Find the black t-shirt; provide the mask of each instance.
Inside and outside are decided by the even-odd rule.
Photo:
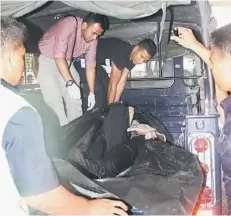
[[[97,59],[97,65],[104,65],[111,66],[112,62],[119,70],[123,70],[125,68],[129,69],[130,70],[135,66],[131,60],[129,60],[132,50],[133,46],[128,43],[119,39],[113,38],[104,38],[106,39],[101,39],[98,41],[97,54],[96,61]]]

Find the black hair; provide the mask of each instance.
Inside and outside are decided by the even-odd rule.
[[[24,24],[20,22],[13,18],[5,16],[1,16],[1,52],[4,53],[5,49],[9,44],[13,46],[15,49],[21,43],[25,41],[26,35],[26,28]]]
[[[230,54],[231,56],[231,23],[219,28],[212,32],[211,37],[211,47],[212,47],[216,48],[222,52],[226,52]]]
[[[107,16],[99,14],[93,13],[89,13],[83,18],[83,22],[87,22],[85,23],[90,24],[98,23],[100,24],[102,29],[103,29],[103,33],[104,32],[109,29],[109,20]]]
[[[145,39],[141,41],[137,44],[140,48],[141,48],[145,49],[151,57],[152,58],[156,53],[157,48],[155,42],[153,40],[149,39]]]

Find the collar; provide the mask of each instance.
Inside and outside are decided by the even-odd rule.
[[[1,85],[5,87],[6,88],[7,88],[12,91],[16,93],[17,94],[18,94],[18,90],[13,86],[3,79],[1,77],[0,80]]]
[[[224,99],[221,103],[222,108],[223,106],[225,117],[231,110],[231,95],[228,96],[228,97]]]

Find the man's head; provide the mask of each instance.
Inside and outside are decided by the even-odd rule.
[[[149,39],[144,39],[135,46],[134,47],[131,54],[130,58],[133,62],[135,64],[140,64],[144,63],[148,61],[155,55],[156,51],[156,47],[155,42]]]
[[[26,28],[23,24],[12,18],[8,17],[1,17],[1,72],[0,76],[4,79],[9,83],[13,85],[16,85],[20,81],[22,74],[24,70],[24,61],[25,49],[23,44],[25,39]]]
[[[211,34],[211,56],[210,58],[212,66],[212,70],[214,77],[216,83],[221,90],[226,91],[231,91],[231,24],[229,24],[216,30]]]
[[[82,35],[85,41],[88,43],[95,40],[101,35],[108,29],[109,29],[109,21],[107,17],[108,16],[93,13],[89,13],[88,15],[84,17],[82,25]]]

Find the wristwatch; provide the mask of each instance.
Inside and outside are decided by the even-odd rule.
[[[73,85],[74,84],[74,80],[69,80],[67,81],[65,86],[68,87]]]

